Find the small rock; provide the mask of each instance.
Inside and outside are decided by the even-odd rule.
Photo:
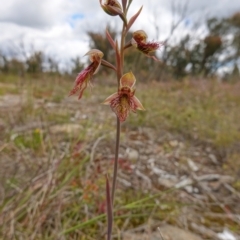
[[[184,230],[174,226],[169,225],[165,225],[160,227],[159,228],[159,229],[164,240],[203,240],[200,237],[194,234],[189,231]],[[159,240],[161,239],[160,237]]]
[[[22,95],[24,96],[18,95],[5,95],[0,97],[0,109],[1,107],[4,108],[9,108],[16,107],[20,106],[25,103],[27,99],[26,100],[26,96]]]
[[[184,143],[183,142],[179,142],[179,148],[182,149],[185,147]]]
[[[212,154],[209,154],[209,157],[211,161],[215,164],[219,164],[218,163],[216,156]]]
[[[218,235],[219,239],[224,240],[237,240],[237,238],[227,229],[223,229],[225,230],[221,233],[218,233]]]
[[[152,170],[152,174],[155,174],[161,176],[166,174],[166,171],[163,170],[156,167],[154,167],[150,170]]]
[[[45,107],[48,108],[56,108],[60,105],[58,104],[53,102],[50,102],[46,103]]]
[[[206,152],[210,153],[211,152],[211,148],[210,147],[206,147]]]
[[[214,181],[209,183],[210,188],[214,191],[218,191],[219,190],[221,186],[221,182],[217,181]]]
[[[169,145],[172,147],[177,147],[179,143],[177,140],[173,140],[169,142]]]
[[[87,119],[88,116],[85,114],[84,114],[78,110],[77,110],[74,117],[74,120],[83,119]]]
[[[160,227],[159,228],[159,232],[149,233],[150,234],[144,233],[145,234],[135,233],[128,233],[124,234],[123,239],[124,240],[163,240],[161,239],[168,240],[202,240],[200,237],[194,234],[189,231],[184,230],[170,225],[165,225]]]
[[[187,160],[189,166],[191,169],[191,170],[195,171],[195,172],[199,170],[199,169],[195,163],[190,159]]]
[[[54,134],[62,133],[71,134],[77,134],[75,135],[79,134],[79,132],[82,128],[82,126],[77,124],[62,124],[60,125],[55,125],[51,127],[50,128],[50,132]]]
[[[152,169],[155,165],[155,159],[153,158],[151,158],[147,161],[147,165],[148,169]]]
[[[199,189],[195,187],[194,186],[193,191],[196,195],[197,194],[199,193]]]
[[[195,156],[200,156],[200,153],[196,151],[192,154]]]
[[[184,186],[184,188],[189,185],[192,185],[193,183],[193,181],[191,179],[187,178],[184,179],[175,185],[176,188],[183,188]]]
[[[126,152],[127,158],[131,161],[136,161],[138,159],[139,155],[138,151],[134,149],[128,148],[127,147]]]
[[[175,187],[173,186],[177,183],[169,179],[159,178],[158,181],[159,185],[164,187],[165,188],[170,188]]]
[[[187,191],[187,192],[191,194],[191,192],[192,194],[194,190],[193,186],[189,185],[183,188]]]
[[[77,110],[74,116],[74,120],[75,118],[76,120],[81,118],[81,114],[79,110]]]

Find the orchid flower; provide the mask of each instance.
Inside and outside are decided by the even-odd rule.
[[[135,95],[135,90],[134,86],[136,81],[135,77],[132,72],[130,72],[123,75],[120,80],[120,87],[117,93],[115,93],[109,96],[103,103],[110,106],[115,113],[118,117],[121,122],[125,121],[128,116],[130,111],[136,112],[136,110],[145,110],[141,103]]]
[[[103,54],[100,50],[94,49],[93,49],[88,52],[84,56],[89,55],[89,56],[91,63],[90,65],[79,73],[75,81],[75,85],[73,89],[70,91],[69,96],[70,96],[79,92],[78,100],[79,99],[82,97],[83,91],[88,87],[86,86],[91,85],[90,79],[91,80],[93,75],[97,73],[101,64],[101,60],[103,56]]]
[[[132,46],[133,46],[139,50],[139,51],[143,53],[147,56],[153,58],[153,59],[158,61],[158,59],[154,56],[149,55],[149,54],[154,52],[160,47],[161,43],[157,42],[147,42],[147,37],[148,37],[146,33],[142,30],[138,30],[133,33],[133,37],[131,41]]]

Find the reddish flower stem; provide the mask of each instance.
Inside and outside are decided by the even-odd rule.
[[[114,201],[116,186],[117,176],[118,168],[118,164],[119,150],[120,140],[121,124],[119,119],[117,115],[116,120],[117,118],[116,131],[116,138],[115,153],[114,166],[112,184],[111,198],[112,202],[112,209],[114,209]],[[120,79],[123,74],[124,56],[124,49],[126,33],[125,30],[125,24],[123,23],[121,38],[120,51],[120,62],[119,66],[117,63],[117,73],[118,89],[119,91],[120,85]],[[112,216],[110,221],[112,221],[111,225],[112,223],[112,226],[114,221],[113,210],[112,212]],[[110,236],[108,235],[110,238],[110,240],[111,240],[111,234],[110,232]],[[112,228],[110,231],[112,232]]]
[[[115,151],[114,168],[113,172],[112,191],[112,196],[111,194],[112,202],[112,207],[114,203],[114,198],[115,194],[116,184],[118,168],[118,162],[119,148],[120,140],[121,124],[119,119],[117,116],[116,134],[116,144]],[[120,79],[123,74],[124,57],[124,53],[125,37],[126,36],[125,31],[125,26],[123,22],[123,24],[121,37],[120,54],[120,64],[121,65],[117,66],[118,85],[118,89],[119,91],[120,83]]]
[[[114,202],[114,197],[116,185],[117,178],[118,164],[118,157],[120,138],[121,126],[119,118],[117,116],[117,120],[116,139],[116,146],[115,151],[114,168],[113,172],[112,191],[112,207]],[[120,66],[117,66],[118,88],[119,91],[120,83],[120,79],[123,74],[124,58],[124,49],[126,33],[125,30],[125,25],[123,22],[121,38],[120,53]]]
[[[116,188],[117,173],[118,169],[118,158],[119,152],[120,138],[120,134],[121,126],[120,121],[118,117],[115,118],[117,118],[116,135],[116,142],[115,153],[114,168],[113,175],[112,188],[112,192],[111,196],[112,200],[112,207],[114,203],[115,190]]]

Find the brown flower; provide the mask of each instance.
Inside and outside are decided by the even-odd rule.
[[[159,50],[160,45],[162,45],[162,43],[158,42],[153,42],[155,41],[149,42],[147,42],[147,35],[143,30],[139,30],[133,33],[133,37],[131,41],[132,46],[133,46],[143,53],[149,57],[153,58],[155,60],[159,60],[152,56],[148,54],[155,52],[158,48]]]
[[[120,87],[118,92],[111,95],[103,102],[104,104],[109,105],[116,114],[121,122],[125,121],[128,116],[130,111],[136,112],[136,110],[145,110],[141,103],[135,95],[134,97],[135,91],[134,86],[136,81],[135,76],[131,73],[133,72],[130,72],[123,75],[120,80]]]
[[[80,72],[77,77],[75,81],[75,85],[73,89],[70,91],[69,96],[70,96],[79,92],[79,96],[78,98],[79,100],[82,96],[83,92],[86,88],[88,85],[92,85],[90,81],[93,75],[97,73],[101,64],[101,60],[103,56],[103,54],[100,50],[94,49],[93,49],[84,55],[89,55],[89,56],[91,63],[88,67]]]

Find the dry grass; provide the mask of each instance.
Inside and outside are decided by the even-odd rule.
[[[0,107],[1,120],[0,125],[1,134],[0,139],[0,235],[1,239],[103,239],[105,234],[105,173],[111,174],[112,164],[109,160],[113,154],[114,145],[115,126],[114,115],[109,108],[100,104],[115,89],[103,85],[95,86],[92,93],[86,92],[81,102],[66,97],[73,83],[58,77],[46,77],[35,79],[19,79],[1,76]],[[183,136],[188,145],[201,144],[205,147],[210,146],[221,158],[219,169],[226,173],[234,171],[236,177],[233,186],[238,192],[239,188],[238,171],[234,166],[239,165],[240,123],[240,84],[232,85],[201,81],[203,82],[163,83],[139,84],[136,94],[147,110],[136,115],[132,114],[128,121],[123,125],[122,136],[122,141],[128,144],[127,133],[132,130],[147,128],[153,129],[156,134],[165,131],[177,136]],[[149,218],[174,224],[178,222],[177,218],[181,213],[181,209],[194,203],[187,201],[179,201],[177,190],[149,189],[144,192],[144,188],[125,187],[120,186],[117,192],[115,215],[115,237],[119,236],[120,232],[136,227],[147,222]],[[134,162],[130,163],[123,160],[122,168],[122,174],[128,174]],[[170,145],[162,144],[164,151],[169,152],[173,151]],[[233,221],[228,224],[237,232],[238,223]],[[223,222],[218,225],[223,226]]]

